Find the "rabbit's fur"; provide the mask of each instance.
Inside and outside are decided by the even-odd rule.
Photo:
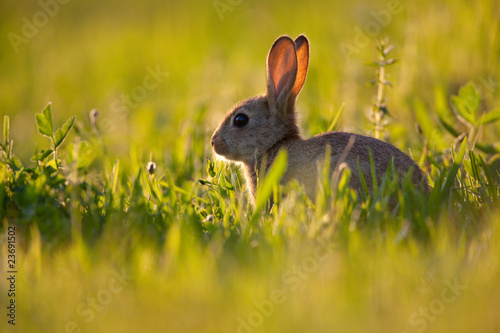
[[[428,186],[425,175],[412,159],[392,145],[377,139],[361,135],[341,132],[331,132],[323,133],[306,140],[301,136],[295,113],[295,101],[305,81],[309,59],[309,43],[305,36],[301,35],[294,41],[288,36],[279,37],[272,46],[267,59],[267,94],[249,99],[238,104],[227,114],[212,136],[211,143],[216,154],[232,161],[240,162],[244,169],[246,181],[252,195],[256,193],[258,170],[263,166],[267,170],[274,160],[279,150],[285,148],[288,154],[287,168],[281,182],[285,183],[293,178],[305,186],[306,192],[311,199],[315,198],[317,183],[325,165],[326,146],[330,146],[331,161],[330,168],[331,175],[343,165],[347,165],[351,170],[351,186],[359,191],[362,187],[358,171],[358,160],[368,187],[372,185],[370,159],[370,150],[373,158],[378,182],[382,178],[393,157],[395,169],[402,176],[412,170],[412,181],[427,192]]]

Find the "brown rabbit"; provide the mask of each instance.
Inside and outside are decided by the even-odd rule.
[[[413,160],[391,144],[367,136],[341,132],[331,132],[323,133],[306,140],[301,136],[295,113],[295,101],[305,81],[309,62],[309,46],[307,37],[301,35],[294,41],[288,36],[280,36],[272,46],[267,59],[267,94],[249,99],[238,104],[227,114],[212,136],[211,144],[216,154],[232,161],[240,162],[244,170],[247,184],[253,196],[256,192],[258,171],[264,161],[266,170],[271,165],[280,149],[285,148],[288,154],[287,168],[281,182],[285,183],[293,178],[305,186],[306,192],[311,199],[315,198],[317,184],[326,153],[326,147],[330,145],[331,161],[331,175],[345,163],[350,169],[352,173],[350,185],[360,192],[362,185],[358,171],[358,161],[369,188],[372,183],[370,160],[370,150],[373,157],[378,183],[382,179],[393,157],[396,171],[402,176],[412,170],[412,180],[417,186],[422,186],[424,191],[428,192],[428,183],[423,173]]]

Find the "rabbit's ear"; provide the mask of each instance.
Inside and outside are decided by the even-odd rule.
[[[291,105],[287,105],[287,101],[295,84],[297,72],[297,55],[294,41],[289,36],[282,36],[275,41],[269,53],[267,61],[267,94],[268,102],[278,110],[280,111],[289,109]]]
[[[294,85],[292,91],[292,95],[294,99],[295,99],[301,90],[304,84],[306,77],[308,68],[309,58],[309,43],[307,37],[303,35],[301,35],[295,39],[295,45],[297,57],[298,66],[297,73]]]

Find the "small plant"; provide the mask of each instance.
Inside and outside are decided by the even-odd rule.
[[[13,153],[13,142],[10,138],[10,123],[8,115],[4,117],[3,138],[4,143],[0,145],[0,167],[6,164],[7,168],[0,168],[0,199],[0,218],[5,218],[12,223],[19,224],[21,230],[24,226],[35,225],[42,235],[49,237],[53,240],[65,240],[69,234],[70,211],[68,207],[69,199],[67,189],[67,179],[64,174],[57,172],[61,163],[57,155],[57,151],[68,135],[73,126],[76,117],[70,118],[61,128],[54,132],[50,107],[49,103],[41,114],[36,114],[36,119],[38,130],[42,135],[49,137],[53,146],[34,155],[32,159],[38,162],[34,168],[27,168]],[[53,153],[53,159],[47,163],[48,157]]]
[[[500,106],[489,112],[480,112],[481,96],[479,92],[472,83],[469,83],[461,88],[458,94],[451,97],[451,101],[456,118],[469,129],[468,138],[468,148],[472,149],[476,147],[481,150],[488,153],[499,152],[493,146],[485,144],[477,143],[478,136],[481,126],[494,123],[500,119]],[[457,137],[463,134],[455,130],[450,126],[444,126],[449,130],[451,134]]]
[[[374,136],[378,139],[382,139],[384,135],[384,128],[388,123],[387,117],[390,116],[386,103],[385,96],[385,86],[392,86],[391,82],[387,80],[386,67],[396,63],[396,58],[389,58],[389,53],[393,50],[394,45],[389,44],[389,39],[386,38],[382,40],[378,40],[377,50],[378,54],[378,60],[368,64],[370,65],[378,67],[377,74],[377,78],[374,80],[369,82],[370,85],[377,86],[377,91],[376,100],[372,107],[369,118],[374,127]]]
[[[60,166],[60,162],[57,157],[57,150],[61,145],[63,143],[74,124],[76,116],[74,116],[67,120],[65,124],[54,132],[54,129],[51,112],[51,103],[49,103],[41,113],[36,115],[36,121],[38,130],[40,134],[49,138],[52,144],[52,147],[46,150],[43,150],[39,153],[34,156],[32,160],[39,161],[45,161],[46,158],[52,154],[53,154],[53,162],[57,170]]]

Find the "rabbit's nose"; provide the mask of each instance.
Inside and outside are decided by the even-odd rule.
[[[212,147],[214,147],[218,144],[220,144],[221,139],[218,131],[215,131],[212,136],[210,142]]]

